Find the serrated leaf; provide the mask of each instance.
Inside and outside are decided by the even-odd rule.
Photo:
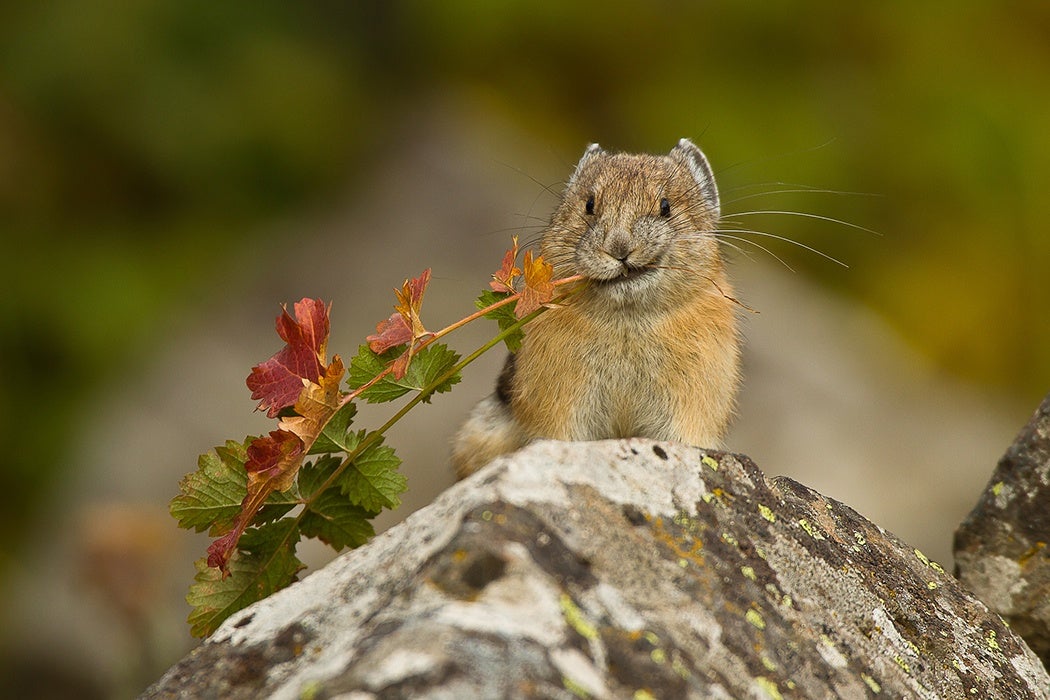
[[[328,421],[321,433],[311,447],[307,454],[317,454],[337,452],[348,452],[354,448],[348,446],[348,429],[351,424],[356,413],[356,405],[351,402],[342,406]]]
[[[185,476],[180,483],[181,494],[172,499],[169,508],[171,515],[177,519],[180,527],[201,532],[207,529],[213,537],[229,531],[240,510],[240,505],[247,493],[247,477],[244,465],[247,458],[246,447],[256,438],[248,437],[244,443],[229,441],[224,445],[201,455],[198,460],[198,470]],[[272,493],[253,520],[253,524],[260,524],[280,518],[299,503],[295,495],[287,491]]]
[[[275,418],[281,410],[294,404],[300,395],[303,380],[315,382],[324,374],[326,347],[329,331],[329,309],[321,300],[305,298],[294,304],[295,319],[289,315],[285,307],[276,319],[276,332],[287,344],[268,360],[253,367],[245,383],[252,392],[252,398],[260,401],[259,410],[266,410],[270,418]]]
[[[413,340],[412,330],[401,314],[396,312],[386,319],[378,323],[376,327],[376,333],[365,337],[371,350],[377,353],[382,353],[392,348],[404,345]]]
[[[358,354],[351,361],[348,379],[348,386],[354,390],[366,384],[382,372],[398,355],[397,349],[380,354],[375,353],[366,345],[360,345]],[[364,392],[361,396],[372,403],[392,400],[408,392],[395,385],[392,389],[375,390],[383,384],[385,378]]]
[[[446,373],[453,368],[460,358],[459,354],[452,350],[446,345],[439,343],[435,343],[417,353],[404,378],[398,381],[403,384],[407,381],[414,389],[421,390],[439,380]],[[434,393],[442,393],[450,391],[452,386],[462,380],[458,372],[443,380],[433,388],[423,401],[429,403],[430,396]]]
[[[511,249],[506,250],[500,269],[492,275],[493,279],[489,283],[492,290],[496,292],[502,292],[510,294],[514,293],[514,281],[520,275],[522,271],[514,265],[518,251],[518,237],[513,235],[512,240],[513,244]]]
[[[326,456],[318,459],[314,462],[304,464],[299,473],[298,480],[298,489],[302,499],[307,500],[313,498],[318,490],[332,475],[342,462],[338,456]],[[350,440],[356,444],[356,437],[352,432]]]
[[[501,331],[505,331],[519,320],[514,311],[514,305],[509,303],[485,314],[485,318],[496,320]],[[484,290],[475,302],[476,307],[480,310],[488,307],[508,297],[510,294]],[[520,327],[517,331],[507,336],[504,341],[510,352],[517,352],[521,345],[524,335]]]
[[[383,508],[394,509],[400,505],[399,495],[407,489],[407,479],[397,471],[401,463],[393,449],[383,444],[381,438],[355,458],[340,477],[339,482],[342,493],[352,502],[373,513],[379,513]],[[358,433],[358,438],[363,440],[365,436]]]
[[[300,524],[302,534],[309,537],[316,537],[339,551],[346,547],[355,548],[365,543],[374,536],[375,532],[369,519],[376,514],[350,502],[335,489],[327,489],[304,510]]]
[[[295,547],[299,539],[299,533],[294,520],[289,518],[261,527],[248,529],[240,540],[239,551],[229,560],[229,573],[226,577],[217,569],[210,567],[204,558],[195,561],[197,573],[185,600],[194,608],[188,618],[193,636],[204,637],[214,632],[223,621],[235,612],[289,585],[304,566],[295,556]]]
[[[446,345],[435,343],[416,353],[404,376],[398,380],[388,374],[361,394],[362,398],[371,403],[376,403],[394,400],[413,390],[420,391],[455,365],[459,358],[458,354],[449,349]],[[396,359],[392,353],[376,354],[369,349],[367,345],[361,345],[357,356],[351,361],[349,384],[352,388],[357,388],[365,384],[382,372],[390,361]],[[434,389],[434,393],[450,391],[451,386],[459,381],[460,377],[456,374]]]
[[[533,257],[532,250],[525,252],[523,262],[523,275],[525,283],[518,301],[515,306],[514,313],[518,318],[522,318],[547,303],[553,298],[554,286],[552,281],[553,267],[540,256]]]
[[[244,468],[247,444],[254,438],[248,438],[245,444],[229,440],[225,444],[199,456],[197,471],[185,475],[179,484],[180,494],[172,499],[169,508],[171,515],[178,520],[180,527],[201,532],[210,528],[217,528],[231,524],[240,509],[240,504],[246,493],[247,478]]]

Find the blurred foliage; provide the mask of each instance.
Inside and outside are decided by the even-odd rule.
[[[16,526],[63,464],[69,431],[99,385],[148,349],[150,334],[180,308],[203,303],[227,275],[231,251],[263,243],[264,221],[317,204],[380,152],[392,129],[437,95],[467,101],[478,114],[517,122],[572,163],[587,140],[626,150],[665,150],[681,135],[697,138],[717,169],[728,210],[788,209],[835,217],[878,231],[882,237],[799,217],[739,218],[749,225],[803,242],[851,263],[848,271],[774,241],[768,246],[781,257],[873,306],[916,346],[947,371],[1010,390],[1034,403],[1050,386],[1050,290],[1044,275],[1050,264],[1050,129],[1050,5],[1040,0],[856,3],[725,2],[568,3],[554,0],[269,3],[142,0],[137,3],[60,1],[0,7],[0,222],[6,243],[1,269],[9,292],[0,298],[0,419],[10,432],[0,492],[15,497],[0,510],[0,531]],[[757,190],[796,189],[781,182],[877,195],[782,194],[743,199]]]

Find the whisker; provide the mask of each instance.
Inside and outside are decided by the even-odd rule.
[[[735,212],[730,216],[741,216],[772,215],[784,215],[801,217],[824,221],[837,224],[858,230],[877,236],[881,237],[881,234],[871,229],[832,217],[809,213],[786,210],[755,210],[757,211]]]
[[[748,239],[737,236],[732,236],[719,232],[715,232],[714,236],[721,241],[730,240],[736,240],[753,246],[763,251],[772,257],[785,267],[785,268],[794,274],[796,270],[768,248]],[[741,252],[750,259],[753,259],[746,253],[744,253],[743,249],[733,244],[725,243],[730,246]]]
[[[719,229],[713,232],[716,237],[725,233],[741,233],[767,237],[782,241],[799,247],[814,253],[847,269],[849,265],[817,249],[805,244],[783,236],[766,232],[749,229]]]
[[[883,196],[873,193],[833,190],[834,189],[810,188],[802,186],[794,186],[789,189],[779,189],[753,193],[745,195],[723,202],[724,205],[731,205],[749,199],[773,195],[801,193],[810,194],[829,194],[847,196],[878,197]]]

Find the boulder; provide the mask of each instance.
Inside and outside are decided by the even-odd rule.
[[[192,698],[615,698],[1050,698],[1050,680],[1039,660],[1008,626],[937,564],[847,507],[787,478],[767,479],[746,456],[639,439],[586,443],[540,442],[497,460],[394,528],[279,593],[230,617],[215,634],[167,672],[143,698]]]
[[[956,532],[955,543],[956,574],[965,585],[982,599],[992,610],[1005,618],[1011,626],[1046,663],[1050,660],[1050,552],[1046,550],[1050,537],[1050,396],[1047,397],[999,462],[986,489],[975,507]]]

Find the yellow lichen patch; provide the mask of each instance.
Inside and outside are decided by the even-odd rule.
[[[647,690],[643,689],[639,689],[634,692],[633,697],[632,695],[633,700],[656,700],[656,697],[652,693]]]
[[[318,681],[312,680],[306,682],[302,687],[299,694],[300,700],[313,700],[320,694],[323,689],[323,685]]]
[[[929,590],[935,590],[938,586],[937,582],[933,581],[928,581],[926,585]]]
[[[701,462],[716,472],[719,468],[719,462],[713,458],[708,455],[703,455]]]
[[[854,538],[858,546],[865,546],[867,543],[866,539],[861,532],[854,532]]]
[[[877,694],[881,692],[881,685],[871,676],[865,673],[861,673],[861,678],[865,683],[872,691],[872,692]]]
[[[1023,567],[1026,565],[1029,560],[1043,550],[1046,546],[1046,542],[1039,541],[1025,552],[1018,558],[1017,563]]]
[[[741,573],[747,578],[753,581],[757,580],[756,574],[753,568],[745,565],[741,567]]]
[[[986,642],[989,649],[993,650],[998,651],[1000,648],[997,641],[997,634],[995,630],[989,630],[986,637]]]
[[[895,663],[903,669],[906,673],[911,674],[910,665],[899,655],[895,655],[894,658]]]
[[[759,504],[758,508],[761,516],[768,521],[772,523],[776,522],[776,517],[772,510],[768,507],[762,504]]]
[[[721,540],[725,543],[732,546],[738,546],[739,544],[735,537],[730,533],[726,531],[721,533]]]
[[[676,653],[672,658],[672,663],[671,668],[678,676],[686,680],[691,679],[691,673]]]
[[[771,672],[775,672],[777,669],[777,665],[774,661],[763,655],[761,658],[761,662],[766,669]]]
[[[766,624],[761,614],[757,610],[750,608],[745,612],[745,619],[756,628],[764,631]]]
[[[666,652],[662,649],[658,648],[654,648],[650,653],[650,657],[653,662],[659,665],[661,665],[665,663],[667,659]]]
[[[776,683],[764,677],[756,677],[756,682],[768,696],[774,700],[782,700],[783,697],[780,692]]]
[[[822,533],[817,529],[806,519],[804,518],[798,520],[798,525],[815,540],[821,540],[825,539]]]
[[[596,629],[585,617],[583,613],[576,605],[572,599],[568,594],[562,594],[559,599],[564,618],[569,625],[581,636],[589,640],[594,640],[598,638],[598,633]]]
[[[999,481],[992,486],[991,490],[994,496],[998,497],[1001,493],[1004,486],[1004,481]]]
[[[577,697],[585,699],[590,697],[588,691],[581,685],[570,678],[564,676],[562,680],[564,688]]]

